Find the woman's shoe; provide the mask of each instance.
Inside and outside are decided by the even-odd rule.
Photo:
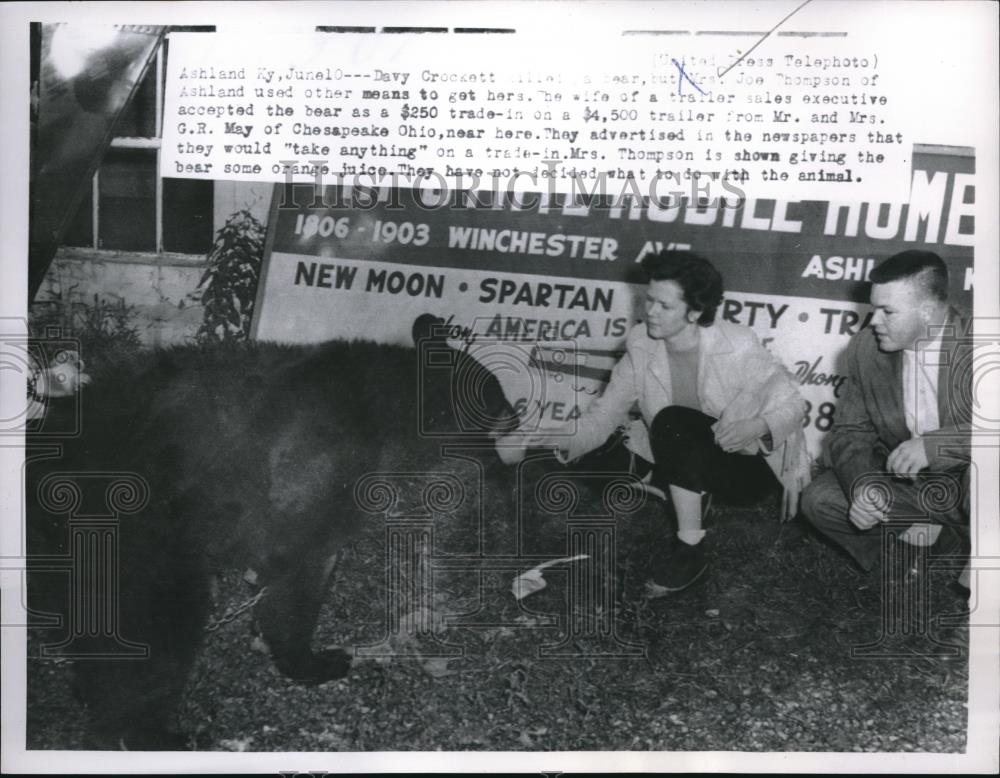
[[[685,590],[704,578],[708,568],[708,562],[705,550],[705,540],[693,546],[682,542],[677,543],[676,551],[663,563],[661,568],[646,585],[649,597],[658,597]]]

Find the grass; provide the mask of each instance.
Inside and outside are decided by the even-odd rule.
[[[512,498],[507,474],[492,473],[483,486],[472,463],[455,461],[449,466],[467,487],[464,505],[424,520],[433,527],[433,554],[422,563],[436,572],[421,601],[418,571],[395,572],[387,562],[386,517],[373,516],[341,555],[315,637],[314,646],[386,646],[401,656],[358,658],[348,678],[315,687],[298,686],[278,674],[253,636],[249,614],[209,634],[176,721],[202,749],[268,751],[475,750],[671,750],[963,752],[965,745],[968,664],[919,654],[929,644],[911,635],[885,643],[895,658],[852,657],[852,647],[876,641],[882,632],[880,575],[864,573],[798,523],[779,524],[777,495],[752,507],[717,505],[708,524],[712,573],[706,582],[678,596],[647,600],[643,584],[670,537],[669,508],[652,500],[633,512],[602,523],[614,530],[614,574],[571,604],[569,570],[556,568],[545,571],[546,588],[518,602],[510,593],[512,578],[543,559],[569,554],[566,514],[540,509],[532,487],[555,466],[541,460],[525,467],[525,486]],[[29,659],[28,748],[82,748],[86,711],[71,697],[71,664]],[[505,569],[444,569],[479,553],[515,556],[519,549],[532,559]],[[221,579],[217,615],[253,594],[237,569]],[[933,570],[930,614],[935,617],[961,609],[944,591],[951,573]],[[406,482],[396,513],[410,517],[421,512],[419,483]],[[596,492],[582,491],[576,514],[601,512]],[[389,629],[389,604],[399,605],[401,618],[421,629]],[[401,463],[396,472],[427,471],[427,463]],[[29,656],[35,655],[44,633],[29,634]],[[611,626],[611,636],[597,634],[601,624]]]

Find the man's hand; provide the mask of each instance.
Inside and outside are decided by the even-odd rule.
[[[870,529],[880,522],[885,520],[886,516],[885,511],[874,504],[862,495],[853,500],[850,506],[849,513],[849,520],[859,529],[865,531]]]
[[[890,454],[887,460],[887,469],[896,476],[914,480],[920,471],[929,465],[922,437],[914,437],[898,445]]]
[[[766,422],[760,417],[735,421],[725,425],[718,425],[715,429],[715,442],[724,451],[731,453],[740,451],[750,446],[764,436],[769,430]]]

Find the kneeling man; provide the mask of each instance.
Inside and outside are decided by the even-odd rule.
[[[943,528],[965,539],[969,518],[970,417],[968,399],[970,371],[956,371],[958,346],[966,325],[948,305],[948,271],[942,259],[929,251],[907,250],[891,257],[871,271],[871,304],[874,309],[871,325],[855,335],[848,346],[846,391],[837,408],[835,422],[827,440],[832,468],[815,479],[802,495],[802,510],[807,519],[822,533],[843,547],[865,569],[871,569],[880,558],[882,535],[878,528],[886,521],[913,522],[899,538],[914,545],[935,544]],[[967,570],[959,584],[968,587]]]

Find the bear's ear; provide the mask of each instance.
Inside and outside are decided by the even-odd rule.
[[[428,313],[418,316],[414,321],[411,332],[415,347],[421,340],[432,339],[443,341],[447,340],[444,334],[443,326],[446,321],[440,317]]]

